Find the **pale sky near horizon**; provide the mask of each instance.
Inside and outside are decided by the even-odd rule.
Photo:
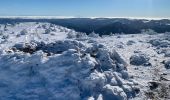
[[[84,17],[170,17],[170,0],[0,0],[0,16],[65,16]]]

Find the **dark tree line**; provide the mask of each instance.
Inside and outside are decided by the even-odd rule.
[[[170,20],[166,19],[160,20],[152,20],[150,21],[142,19],[140,20],[134,19],[134,20],[119,18],[115,18],[111,19],[107,18],[98,18],[94,19],[86,18],[79,18],[61,19],[31,19],[15,18],[17,19],[11,18],[0,18],[0,24],[8,24],[6,23],[13,24],[23,22],[48,22],[54,24],[63,26],[68,28],[73,29],[80,32],[84,32],[88,34],[92,32],[98,33],[100,35],[107,35],[111,33],[116,33],[133,34],[139,33],[143,30],[147,29],[151,29],[158,33],[170,32]]]

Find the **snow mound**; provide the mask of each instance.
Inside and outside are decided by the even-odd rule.
[[[115,50],[109,50],[104,46],[98,43],[87,44],[80,41],[74,40],[60,40],[52,43],[32,42],[27,44],[23,43],[16,44],[11,48],[11,52],[4,51],[0,58],[0,75],[2,76],[0,79],[0,99],[3,100],[15,99],[34,100],[72,100],[89,99],[93,98],[95,99],[99,98],[104,100],[108,99],[115,100],[126,100],[129,98],[135,97],[139,90],[136,88],[137,84],[130,79],[128,73],[126,69],[126,63],[119,55]],[[53,53],[49,57],[48,53]]]
[[[159,49],[159,53],[163,53],[164,55],[164,57],[170,57],[170,49],[168,48],[164,48],[160,50]]]
[[[16,49],[20,51],[22,51],[28,53],[33,53],[39,50],[41,50],[46,53],[51,53],[56,54],[61,53],[68,50],[69,49],[73,49],[78,50],[80,46],[82,48],[85,46],[81,43],[76,41],[66,40],[64,41],[60,40],[52,43],[46,44],[48,43],[40,42],[32,41],[29,43],[19,43],[14,45],[12,49]]]
[[[132,45],[137,42],[134,42],[136,41],[130,40],[125,44],[130,45]]]
[[[105,99],[108,100],[112,100],[110,99],[115,100],[124,100],[128,97],[127,96],[124,92],[123,89],[117,86],[106,85],[104,88],[105,93],[106,92],[105,96],[106,94]]]
[[[139,54],[132,55],[130,58],[130,64],[140,66],[138,65],[143,65],[147,63],[148,63],[149,59],[149,57],[148,57],[144,54],[139,53]]]
[[[166,48],[170,46],[170,42],[166,40],[162,39],[152,39],[154,40],[150,40],[149,43],[150,43],[154,46],[164,48]]]

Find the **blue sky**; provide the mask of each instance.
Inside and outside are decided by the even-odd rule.
[[[170,17],[170,0],[0,0],[0,16],[28,16],[26,15],[33,16],[65,16],[84,17]]]

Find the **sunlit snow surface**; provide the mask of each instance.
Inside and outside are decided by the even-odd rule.
[[[165,62],[169,61],[170,53],[170,37],[169,33],[151,35],[151,33],[128,35],[113,35],[100,37],[94,33],[88,36],[82,33],[59,26],[47,23],[17,23],[13,25],[9,24],[5,25],[0,25],[0,100],[126,100],[130,99],[137,100],[147,100],[150,96],[147,95],[148,91],[154,92],[157,90],[151,91],[149,88],[148,82],[159,81],[166,84],[168,87],[170,76],[170,68],[165,68]],[[160,97],[156,92],[154,97]],[[159,78],[161,77],[165,80]],[[139,60],[135,60],[139,58]]]

